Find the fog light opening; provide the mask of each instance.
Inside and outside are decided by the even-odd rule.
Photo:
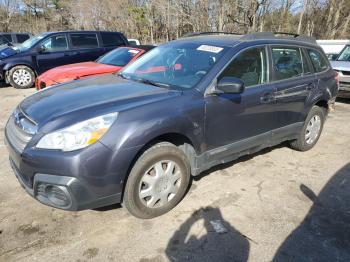
[[[65,187],[61,186],[51,185],[47,185],[45,189],[45,191],[47,198],[53,205],[61,207],[65,207],[70,205],[71,203],[71,201],[67,191]]]

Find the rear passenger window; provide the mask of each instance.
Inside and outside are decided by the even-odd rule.
[[[303,74],[303,69],[301,55],[301,50],[298,48],[284,48],[276,47],[272,49],[273,60],[274,66],[274,80],[281,80],[299,76]]]
[[[252,86],[260,84],[267,82],[268,69],[268,65],[267,61],[266,50],[264,46],[259,48],[253,48],[246,50],[241,53],[231,62],[220,76],[219,80],[224,77],[235,77],[240,79],[244,82],[246,87]]]
[[[309,55],[314,68],[316,72],[320,72],[326,70],[328,67],[328,65],[326,61],[320,53],[314,50],[308,50]]]
[[[20,43],[22,43],[28,39],[29,39],[29,35],[25,34],[17,34],[16,37],[17,37],[17,41]]]
[[[78,34],[70,34],[70,36],[71,42],[73,47],[98,47],[98,43],[97,36],[96,34],[82,34],[76,33]]]
[[[104,46],[118,46],[125,45],[124,41],[123,40],[119,35],[120,34],[115,33],[105,32],[101,32],[101,36],[102,40]]]

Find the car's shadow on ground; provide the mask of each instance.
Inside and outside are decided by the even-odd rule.
[[[349,104],[350,104],[350,94],[349,97],[337,97],[336,102],[340,103]]]
[[[279,248],[273,260],[277,262],[284,261],[350,261],[350,163],[348,163],[333,176],[317,196],[310,188],[302,184],[299,189],[314,203],[312,207],[303,221],[288,237]]]
[[[231,167],[232,166],[239,163],[248,161],[248,160],[252,159],[257,156],[261,155],[266,154],[276,149],[287,147],[289,147],[289,143],[288,142],[284,142],[280,144],[275,146],[262,149],[262,150],[252,154],[242,156],[239,158],[235,160],[222,164],[217,165],[205,171],[204,171],[199,175],[192,178],[196,181],[197,181],[206,176],[209,175],[214,172]]]

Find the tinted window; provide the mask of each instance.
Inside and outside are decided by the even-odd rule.
[[[320,53],[314,50],[308,50],[309,55],[314,68],[316,72],[320,72],[323,71],[328,68],[327,62],[326,61]]]
[[[29,35],[25,34],[18,34],[16,35],[17,39],[17,42],[20,43],[21,43],[27,40],[28,38],[29,40]]]
[[[68,48],[67,40],[65,35],[56,35],[54,36],[47,38],[49,39],[44,40],[42,44],[41,45],[44,49],[45,52],[53,52],[67,50]]]
[[[279,80],[286,79],[299,76],[303,74],[302,61],[301,56],[301,52],[299,48],[290,48],[276,47],[272,49],[273,60],[274,66],[274,79]]]
[[[136,56],[142,51],[138,50],[129,48],[118,48],[108,53],[96,61],[102,64],[106,64],[118,66],[124,66],[127,64]]]
[[[118,46],[123,45],[125,44],[123,40],[119,35],[120,34],[114,33],[102,32],[101,35],[102,41],[105,47],[106,46]]]
[[[96,34],[70,34],[70,36],[73,48],[74,47],[98,47],[98,42]]]
[[[339,56],[337,60],[340,61],[350,61],[350,46],[346,46],[342,51]]]
[[[12,38],[11,34],[3,34],[4,37],[10,42],[12,42]]]
[[[267,60],[266,53],[266,49],[263,47],[259,48],[252,48],[242,52],[231,62],[220,76],[219,79],[226,77],[235,77],[241,79],[245,84],[245,86],[251,86],[267,82],[268,65]]]

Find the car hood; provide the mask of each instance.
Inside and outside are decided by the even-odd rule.
[[[3,59],[14,55],[17,54],[18,51],[17,51],[11,47],[10,47],[6,45],[2,45],[1,47],[0,45],[0,59]]]
[[[101,64],[94,62],[84,62],[82,63],[78,63],[61,66],[55,68],[47,71],[41,77],[48,78],[56,82],[60,83],[60,80],[72,79],[72,80],[87,76],[117,72],[123,67]]]
[[[332,68],[339,71],[350,71],[350,61],[330,61]]]
[[[119,112],[134,107],[181,95],[181,91],[176,91],[136,82],[123,79],[113,74],[79,80],[51,87],[38,92],[22,101],[20,105],[20,110],[32,120],[37,123],[39,128],[49,122],[62,116],[77,116],[82,120],[82,115],[87,118],[111,112]]]

